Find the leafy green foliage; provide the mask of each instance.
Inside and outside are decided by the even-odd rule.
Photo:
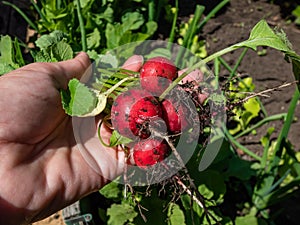
[[[70,81],[68,87],[69,87],[67,91],[63,90],[61,92],[63,107],[65,109],[66,113],[75,116],[81,116],[89,113],[93,111],[97,104],[97,100],[96,93],[92,91],[92,90],[82,83],[76,79],[75,78],[71,80]]]
[[[237,123],[235,127],[230,129],[230,133],[234,135],[235,134],[241,131],[246,129],[254,118],[258,117],[261,110],[260,104],[257,99],[257,98],[253,97],[243,102],[232,109],[232,111],[235,115],[230,118]],[[252,81],[252,77],[248,77],[241,80],[235,84],[232,82],[230,82],[229,93],[230,91],[229,98],[233,99],[238,102],[241,101],[247,97],[246,93],[250,93],[254,91],[255,90],[255,86]]]
[[[109,216],[109,220],[107,222],[108,225],[119,225],[128,224],[128,222],[132,222],[133,220],[138,214],[131,205],[127,204],[112,204],[110,208],[107,211],[107,215]]]
[[[172,203],[169,205],[168,212],[168,225],[186,225],[183,211],[181,210],[179,206],[174,203]]]
[[[300,25],[300,5],[299,5],[292,11],[292,15],[296,17],[295,22],[294,20],[295,24]]]
[[[4,74],[11,71],[12,70],[16,69],[24,63],[23,60],[22,56],[16,54],[18,50],[19,50],[19,45],[14,45],[14,42],[12,41],[10,36],[6,35],[7,36],[0,36],[0,75]],[[20,63],[20,59],[21,57],[21,61]],[[16,40],[15,43],[17,43]],[[19,58],[19,59],[17,58],[18,56]],[[18,63],[19,61],[20,65]]]
[[[53,31],[52,33],[43,35],[38,39],[36,41],[36,45],[39,49],[40,50],[34,53],[33,52],[36,63],[37,62],[55,62],[67,60],[73,58],[73,50],[69,44],[67,42],[66,34],[60,31]]]
[[[80,8],[78,9],[77,1],[61,1],[57,2],[49,1],[43,1],[36,3],[32,1],[34,7],[34,11],[39,17],[39,19],[31,22],[36,30],[41,34],[47,34],[55,31],[59,31],[68,34],[69,43],[74,51],[78,51],[86,44],[86,50],[95,50],[100,53],[108,49],[112,49],[121,45],[135,41],[142,41],[147,39],[153,35],[157,29],[157,22],[158,17],[154,16],[155,20],[149,19],[150,13],[148,15],[146,9],[150,1],[138,1],[134,0],[128,1],[117,1],[119,0],[109,1],[79,0]],[[155,6],[160,11],[165,7],[161,2]]]

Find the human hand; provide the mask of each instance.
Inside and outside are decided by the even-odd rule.
[[[1,110],[0,121],[0,224],[25,224],[42,219],[88,194],[99,189],[111,179],[113,179],[123,171],[124,159],[124,153],[115,149],[108,148],[101,145],[97,136],[97,129],[90,130],[89,147],[100,146],[99,154],[103,153],[111,157],[111,161],[104,157],[101,163],[101,174],[95,172],[81,155],[74,137],[72,118],[66,115],[61,104],[60,89],[66,89],[70,79],[74,77],[80,79],[88,69],[90,62],[88,56],[84,53],[80,53],[75,59],[57,63],[36,63],[30,64],[0,77],[0,91],[1,95],[0,106]],[[104,140],[109,140],[111,132],[107,127],[101,126],[101,135]],[[99,124],[99,117],[93,120]]]

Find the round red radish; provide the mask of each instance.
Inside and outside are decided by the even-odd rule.
[[[170,84],[177,76],[177,69],[173,62],[166,58],[162,57],[155,57],[146,61],[142,67],[140,71],[140,80],[141,86],[150,92],[156,95],[160,95]]]
[[[191,122],[189,119],[190,118],[192,114],[191,110],[189,106],[189,101],[184,100],[184,96],[181,96],[182,91],[177,90],[179,89],[175,89],[171,92],[172,94],[167,97],[162,102],[163,119],[165,120],[168,130],[172,133],[179,133],[184,131],[188,129]]]
[[[151,124],[151,120],[155,120],[159,117],[162,117],[162,113],[160,104],[154,96],[148,92],[139,88],[135,88],[122,93],[116,98],[112,106],[111,113],[111,119],[113,127],[122,135],[129,138],[135,138],[137,135],[141,138],[146,138],[150,136],[150,132],[146,125]]]
[[[171,150],[169,146],[166,142],[167,141],[156,139],[149,139],[151,138],[143,140],[135,144],[133,151],[133,157],[135,162],[137,166],[141,168],[145,168],[148,166],[154,165],[159,162],[163,160],[169,155]]]

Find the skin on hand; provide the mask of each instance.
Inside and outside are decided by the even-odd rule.
[[[72,118],[65,114],[61,104],[60,89],[66,89],[69,80],[75,77],[79,79],[87,72],[90,64],[87,54],[81,53],[73,59],[56,63],[33,63],[11,72],[0,77],[0,90],[1,94],[0,105],[1,110],[0,121],[0,224],[26,224],[40,220],[52,214],[92,192],[96,191],[108,182],[123,172],[124,158],[124,153],[117,149],[105,147],[99,144],[96,129],[90,131],[88,139],[89,146],[97,145],[103,153],[112,159],[111,161],[104,160],[100,164],[101,174],[95,172],[85,160],[79,150],[74,135]],[[108,141],[112,131],[105,127],[101,127],[101,135],[104,141]],[[101,118],[94,118],[94,123],[99,123]]]

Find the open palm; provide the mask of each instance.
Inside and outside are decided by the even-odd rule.
[[[89,147],[100,147],[99,151],[104,151],[112,157],[111,161],[104,157],[100,167],[101,173],[96,173],[81,155],[74,137],[72,118],[65,114],[62,108],[59,90],[67,88],[68,81],[74,77],[80,78],[86,72],[90,63],[86,53],[82,53],[72,60],[56,63],[33,63],[0,77],[0,161],[0,224],[26,224],[46,217],[69,204],[98,189],[123,171],[123,152],[107,148],[100,145],[96,135],[97,129],[90,130],[90,135],[85,137]],[[108,139],[111,133],[109,129],[102,127],[102,137]]]

